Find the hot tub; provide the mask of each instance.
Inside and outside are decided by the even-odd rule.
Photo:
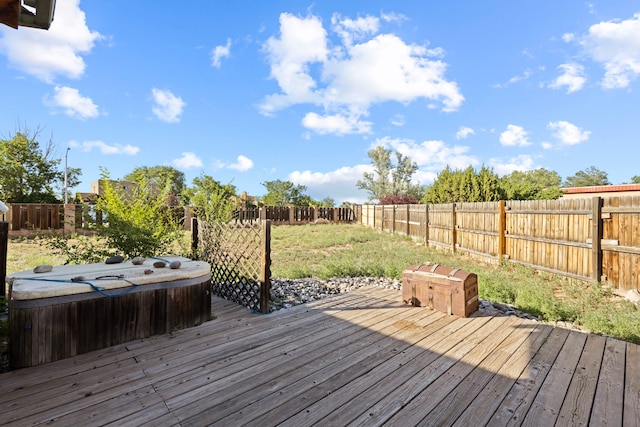
[[[167,262],[166,267],[158,268],[152,265],[159,259],[146,259],[142,265],[134,265],[130,260],[115,265],[103,263],[54,267],[50,272],[37,274],[30,270],[12,274],[7,278],[10,285],[9,316],[11,368],[34,366],[131,341],[198,325],[211,319],[210,277],[211,272],[209,263],[178,257],[163,257]],[[181,261],[180,269],[170,269],[167,263],[172,261]]]

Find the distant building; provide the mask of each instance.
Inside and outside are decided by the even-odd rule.
[[[138,184],[134,182],[123,180],[108,180],[109,183],[116,192],[122,195],[125,200],[133,196],[138,188]],[[104,193],[105,180],[98,180],[91,183],[91,193],[83,193],[83,199],[88,198],[95,200],[95,198],[102,196]],[[154,183],[150,184],[151,196],[158,196],[161,194],[160,187]],[[177,205],[177,197],[171,194],[166,202],[171,206]],[[94,194],[92,199],[89,194]]]
[[[562,188],[561,191],[563,192],[562,199],[575,198],[604,197],[640,196],[640,184],[623,184],[621,185],[607,185],[599,186],[577,187],[572,187]]]

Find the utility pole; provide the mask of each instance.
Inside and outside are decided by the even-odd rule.
[[[70,148],[71,147],[67,147],[65,157],[65,161],[64,182],[64,204],[68,204],[68,193],[67,189],[68,185],[68,166],[67,168],[68,155]]]

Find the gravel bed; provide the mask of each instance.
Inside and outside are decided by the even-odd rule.
[[[286,309],[298,305],[343,293],[365,286],[372,286],[401,291],[402,285],[401,281],[396,279],[364,277],[356,277],[352,278],[332,278],[327,280],[307,279],[271,279],[271,303],[274,310]],[[527,319],[539,321],[536,317],[518,310],[510,305],[480,300],[479,305],[479,310],[489,315],[511,315]]]

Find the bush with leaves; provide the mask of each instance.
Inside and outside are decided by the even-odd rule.
[[[97,210],[102,212],[104,216],[104,222],[97,227],[98,235],[105,239],[107,247],[113,250],[114,255],[121,255],[129,258],[136,256],[154,256],[166,253],[181,236],[180,226],[166,202],[167,194],[154,194],[153,187],[146,182],[139,182],[137,186],[133,187],[130,193],[118,189],[108,180],[108,173],[103,172],[104,190],[97,203]]]
[[[184,235],[173,211],[166,203],[167,195],[163,193],[157,194],[156,188],[144,182],[139,183],[126,191],[116,187],[110,182],[108,172],[102,171],[101,193],[95,209],[103,214],[103,222],[95,224],[96,236],[88,239],[81,236],[55,237],[50,239],[49,246],[60,254],[66,256],[68,263],[98,262],[111,255],[120,255],[126,258],[138,256],[149,257],[175,252],[176,246],[181,253],[185,249],[180,247]]]

